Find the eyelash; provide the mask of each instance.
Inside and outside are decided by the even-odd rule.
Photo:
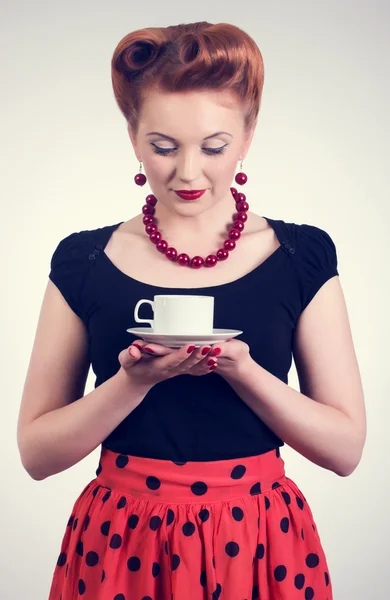
[[[171,148],[173,149],[163,149],[158,147],[154,144],[152,142],[153,150],[154,153],[166,156],[169,155],[177,149]],[[219,148],[214,149],[208,148],[210,149],[203,149],[205,152],[210,154],[211,155],[222,154],[226,151],[227,143],[226,145]]]

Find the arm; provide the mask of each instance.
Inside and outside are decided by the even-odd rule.
[[[301,393],[290,387],[256,363],[251,358],[225,378],[240,397],[276,435],[298,452],[314,463],[332,471],[341,476],[346,476],[353,472],[360,460],[366,436],[366,422],[363,391],[349,324],[346,306],[338,276],[326,282],[300,316],[294,340],[294,357],[300,383]]]
[[[88,355],[88,336],[83,323],[70,308],[56,287],[49,281],[42,307],[29,367],[24,388],[18,423],[18,445],[23,466],[33,479],[40,480],[69,468],[91,453],[143,399],[149,389],[132,384],[130,377],[122,368],[112,377],[92,392],[83,396],[89,368]]]

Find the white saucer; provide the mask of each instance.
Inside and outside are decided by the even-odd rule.
[[[179,348],[187,344],[191,343],[197,346],[214,344],[220,342],[226,341],[235,337],[243,333],[242,331],[230,329],[213,329],[213,333],[207,336],[201,335],[177,335],[158,333],[154,333],[151,327],[128,328],[126,331],[143,340],[150,343],[154,343],[168,347],[175,348]]]

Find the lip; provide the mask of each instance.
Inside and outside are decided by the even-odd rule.
[[[200,197],[204,194],[206,190],[202,190],[190,190],[192,191],[184,190],[174,190],[177,195],[183,199],[191,200],[196,199]]]

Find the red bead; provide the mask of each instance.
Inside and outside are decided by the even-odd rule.
[[[242,185],[246,183],[248,178],[246,174],[242,172],[240,172],[235,176],[235,180],[238,184]]]
[[[237,193],[237,189],[233,187],[230,187],[230,190],[233,196],[234,198]]]
[[[237,212],[239,213],[235,213],[234,217],[233,215],[233,220],[238,220],[244,222],[246,222],[248,218],[247,213],[245,212]]]
[[[154,231],[156,232],[152,232],[149,237],[152,243],[157,244],[158,241],[160,241],[162,236],[160,232],[158,231]]]
[[[234,250],[236,246],[236,244],[234,240],[228,239],[229,240],[225,240],[224,244],[224,248],[229,251]]]
[[[145,204],[142,208],[142,210],[143,214],[154,215],[155,213],[155,208],[147,204]]]
[[[185,253],[181,253],[177,258],[177,262],[182,266],[186,266],[190,263],[190,259],[189,255]]]
[[[155,196],[152,194],[151,194],[147,196],[145,202],[146,200],[146,203],[152,206],[155,206],[157,204],[157,200]]]
[[[249,210],[249,205],[247,202],[243,201],[238,203],[237,203],[236,207],[237,211],[241,212],[245,212]]]
[[[143,222],[145,225],[150,223],[154,223],[155,222],[155,218],[151,215],[145,215],[143,218]]]
[[[241,235],[239,231],[233,228],[233,229],[230,230],[228,234],[229,239],[231,239],[235,240],[239,239]]]
[[[156,247],[160,252],[165,254],[166,251],[168,247],[168,245],[167,241],[163,240],[161,240],[157,242]]]
[[[145,175],[141,173],[138,173],[134,178],[134,180],[136,184],[142,186],[145,184],[147,180]]]
[[[158,230],[157,225],[153,223],[152,223],[145,225],[145,229],[146,233],[150,234]]]
[[[208,267],[213,267],[216,265],[218,261],[217,256],[213,255],[208,255],[205,262],[205,266]]]
[[[200,268],[202,267],[204,263],[204,259],[202,257],[198,256],[194,256],[191,260],[190,262],[190,266],[195,269]]]
[[[165,255],[169,260],[174,261],[176,260],[177,256],[177,250],[173,247],[169,247],[166,251]]]
[[[236,220],[233,223],[232,228],[236,229],[241,232],[243,231],[245,226],[244,222]]]
[[[222,261],[227,259],[229,255],[229,252],[225,249],[219,249],[217,252],[217,257],[219,261]]]
[[[237,204],[238,203],[242,201],[246,201],[246,197],[244,193],[238,192],[235,196],[234,198]]]

